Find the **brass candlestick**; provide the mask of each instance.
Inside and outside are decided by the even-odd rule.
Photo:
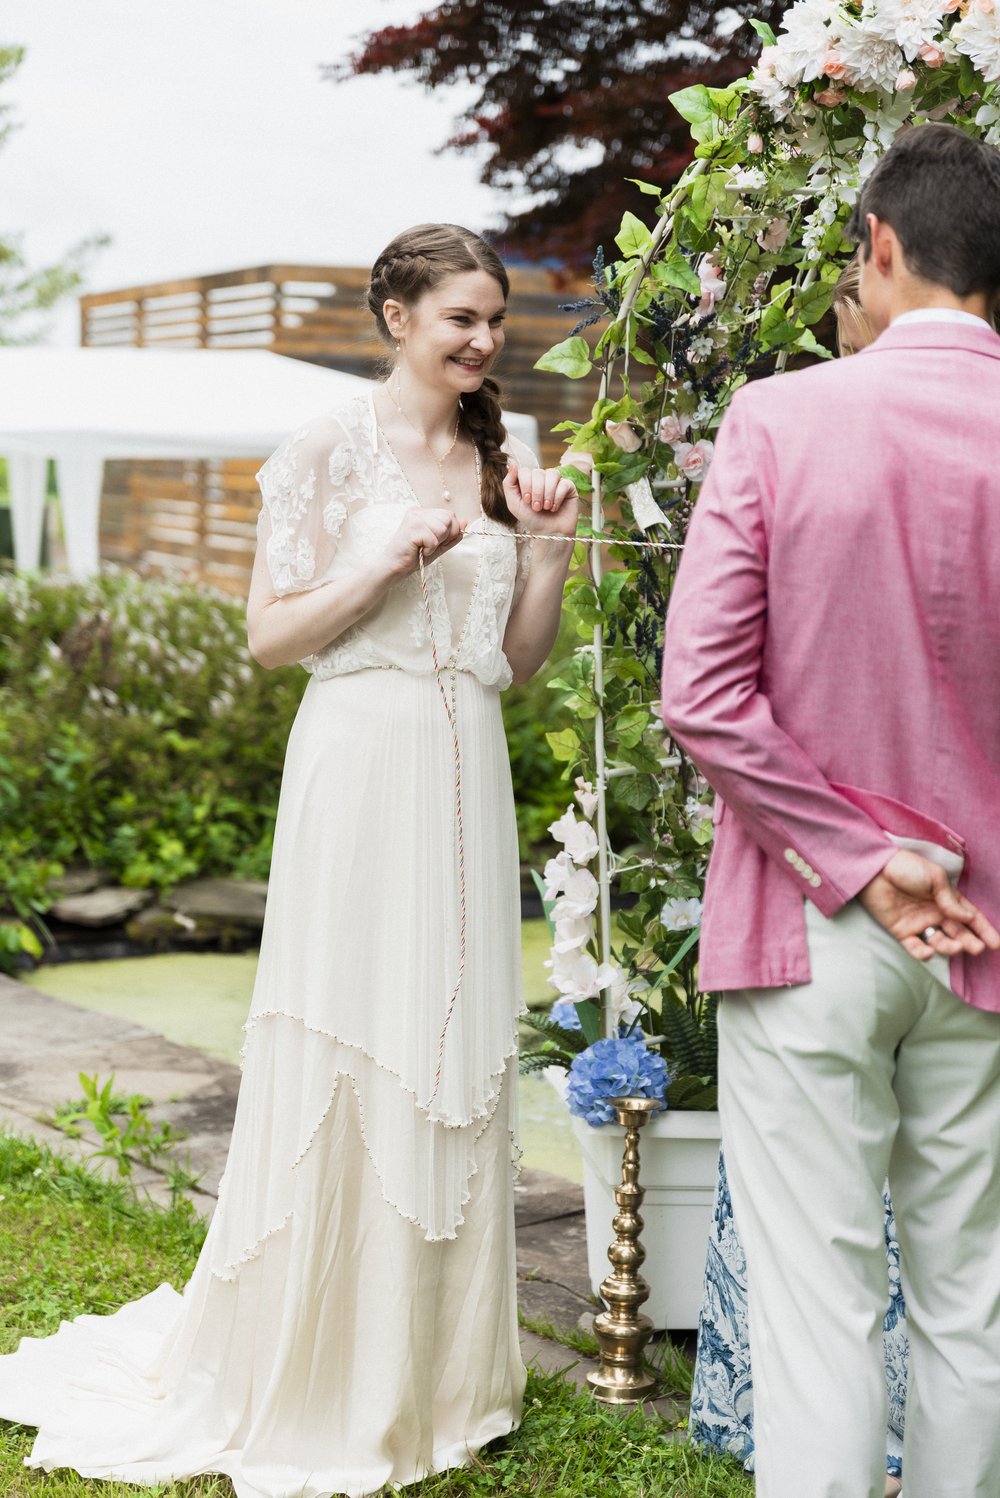
[[[616,1237],[607,1252],[614,1271],[601,1283],[600,1294],[608,1308],[594,1318],[594,1330],[601,1347],[600,1367],[586,1376],[595,1399],[610,1404],[637,1403],[655,1388],[655,1378],[644,1368],[643,1353],[653,1328],[651,1320],[638,1310],[649,1296],[649,1287],[639,1272],[646,1255],[639,1238],[644,1224],[639,1209],[646,1193],[639,1184],[639,1131],[661,1105],[657,1099],[628,1097],[614,1100],[618,1120],[626,1129],[622,1168],[622,1184],[614,1191],[618,1209],[612,1224]]]

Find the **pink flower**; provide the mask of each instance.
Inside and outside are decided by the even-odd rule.
[[[822,74],[834,80],[840,80],[844,78],[846,70],[845,66],[837,52],[830,50],[824,59],[821,68]]]
[[[690,416],[680,413],[670,413],[662,418],[658,427],[658,437],[661,442],[672,444],[682,440],[690,425]]]
[[[758,133],[754,132],[749,135],[747,141],[747,148],[750,154],[759,155],[763,153],[764,149],[764,141],[762,136]]]
[[[918,49],[918,56],[931,68],[937,68],[944,62],[944,53],[940,46],[933,42],[926,42]]]
[[[693,483],[700,483],[706,475],[714,449],[713,443],[705,439],[692,443],[677,443],[674,448],[674,459],[680,473]]]
[[[986,15],[993,15],[995,8],[994,0],[977,0],[977,6],[980,12]]]
[[[834,107],[842,102],[846,95],[846,90],[843,85],[836,84],[814,94],[814,102],[827,107]]]
[[[766,230],[757,236],[759,245],[766,251],[773,252],[780,250],[784,245],[787,239],[790,225],[785,217],[777,217],[770,222]]]
[[[698,271],[701,287],[701,299],[696,314],[698,318],[708,315],[714,308],[716,303],[725,295],[727,283],[721,276],[718,268],[709,256],[704,256],[699,264]]]
[[[947,0],[943,7],[943,13],[948,14],[953,13],[959,10],[963,4],[963,0]]]
[[[605,433],[617,447],[626,452],[636,452],[641,446],[643,441],[628,422],[622,422],[606,421],[605,426]]]
[[[906,91],[915,87],[917,80],[916,75],[910,68],[903,68],[898,72],[895,82],[895,87],[897,91]]]

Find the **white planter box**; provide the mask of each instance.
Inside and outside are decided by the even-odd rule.
[[[641,1271],[651,1289],[643,1309],[658,1330],[687,1330],[697,1327],[702,1302],[706,1256],[717,1175],[720,1140],[719,1113],[669,1110],[656,1116],[639,1132],[640,1182],[646,1193],[641,1212],[645,1224],[641,1240],[647,1256]],[[570,1120],[582,1150],[589,1274],[594,1295],[611,1268],[606,1252],[613,1239],[612,1219],[617,1211],[613,1191],[620,1184],[624,1129],[616,1123],[594,1128],[578,1117]],[[546,1075],[556,1090],[565,1096],[565,1075],[561,1068],[548,1068]]]

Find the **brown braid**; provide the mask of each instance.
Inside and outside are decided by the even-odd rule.
[[[415,227],[397,236],[381,253],[374,264],[365,297],[382,341],[394,345],[382,312],[385,301],[391,298],[411,307],[451,275],[483,269],[497,281],[506,300],[509,294],[509,277],[497,254],[481,237],[458,225],[430,224]],[[476,446],[483,464],[483,507],[488,517],[513,527],[514,523],[502,490],[508,459],[501,446],[508,436],[502,421],[499,386],[487,376],[478,390],[461,397],[460,431]]]

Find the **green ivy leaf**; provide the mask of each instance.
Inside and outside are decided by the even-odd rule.
[[[959,73],[959,93],[963,99],[971,97],[976,91],[977,85],[976,70],[971,58],[963,53],[960,58]]]
[[[618,714],[611,725],[611,729],[618,743],[628,747],[638,744],[651,720],[648,707],[641,705],[628,708]]]
[[[546,738],[555,759],[561,762],[571,763],[579,756],[580,746],[580,740],[578,734],[572,729],[566,729],[556,732],[546,732]]]
[[[809,325],[817,323],[825,314],[831,305],[833,294],[833,287],[830,283],[817,282],[799,292],[795,300],[796,313],[800,322]]]
[[[591,493],[593,488],[590,476],[572,464],[560,465],[559,472],[570,480],[581,494]]]
[[[631,574],[623,570],[617,570],[608,573],[602,578],[598,588],[598,594],[602,608],[607,614],[614,611],[618,604],[622,591],[631,580]]]
[[[627,178],[626,180],[637,186],[642,193],[659,197],[663,194],[663,188],[643,181],[641,179]]]
[[[629,776],[617,777],[610,782],[615,800],[625,806],[637,811],[643,810],[657,794],[658,784],[651,776],[637,774]]]
[[[749,18],[749,24],[766,46],[776,46],[776,36],[769,24],[756,18]]]
[[[652,245],[652,235],[650,229],[634,214],[628,211],[623,216],[621,228],[615,240],[616,244],[627,257],[642,256],[648,253]]]
[[[705,134],[697,134],[706,124],[710,125],[714,114],[709,88],[702,84],[696,84],[667,96],[669,101],[680,115],[693,127],[692,133],[699,139],[703,139]]]
[[[671,255],[654,263],[652,270],[653,281],[660,287],[678,289],[689,294],[700,294],[701,288],[700,279],[684,255],[675,250]]]
[[[582,379],[593,370],[589,346],[582,336],[576,335],[565,340],[547,351],[534,365],[535,369],[560,373],[571,379]]]

